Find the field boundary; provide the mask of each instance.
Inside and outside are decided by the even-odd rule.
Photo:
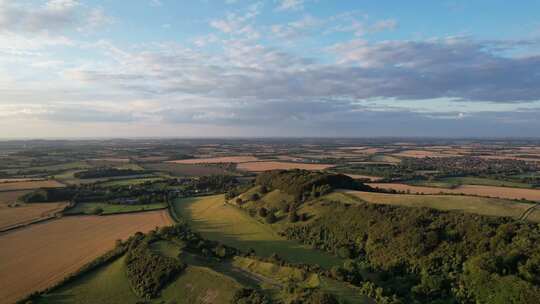
[[[73,207],[74,203],[73,202],[69,202],[69,204],[65,206],[60,210],[57,211],[53,214],[47,217],[40,218],[21,223],[16,224],[6,227],[0,229],[0,234],[1,234],[12,231],[18,229],[27,227],[31,225],[41,223],[52,220],[57,219],[58,219],[64,216],[63,212],[68,209]]]

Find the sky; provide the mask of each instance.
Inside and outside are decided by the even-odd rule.
[[[16,0],[0,0],[0,138],[161,137],[375,137],[379,136],[414,137],[540,137],[540,0],[422,0],[399,1],[371,0],[277,0],[259,1],[237,0]]]

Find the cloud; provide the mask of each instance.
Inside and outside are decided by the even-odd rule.
[[[484,101],[510,103],[540,100],[540,56],[508,57],[490,51],[494,46],[497,50],[506,49],[506,43],[486,43],[465,38],[450,37],[423,41],[388,41],[375,43],[359,40],[335,45],[327,50],[339,60],[336,64],[322,64],[310,59],[258,44],[239,41],[224,41],[224,53],[220,55],[200,53],[187,48],[167,49],[134,53],[118,50],[113,54],[117,62],[110,71],[88,70],[82,69],[77,72],[87,81],[98,82],[103,85],[134,89],[151,94],[191,94],[229,99],[251,97],[261,100],[295,100],[315,98],[347,98],[358,101],[379,98],[388,98],[398,100],[426,100],[438,98],[447,98],[459,101]]]
[[[103,9],[88,9],[77,0],[50,0],[46,2],[41,6],[31,5],[24,1],[18,1],[0,0],[0,32],[8,32],[25,34],[34,33],[54,33],[100,26],[109,23],[112,19],[106,15]]]
[[[278,5],[276,9],[276,10],[281,11],[293,11],[302,10],[304,7],[305,0],[278,0]]]
[[[224,19],[218,19],[210,21],[210,26],[218,30],[223,33],[231,35],[240,36],[249,39],[257,39],[260,37],[260,33],[255,29],[255,25],[253,23],[254,18],[259,15],[262,7],[262,2],[257,2],[257,3],[250,5],[244,12],[240,13],[228,13]]]

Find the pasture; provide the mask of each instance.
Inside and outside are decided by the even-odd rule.
[[[249,162],[238,164],[237,169],[239,170],[253,172],[260,172],[264,171],[281,169],[286,170],[294,169],[315,170],[323,170],[334,166],[330,164],[320,164],[298,163],[289,162],[269,161],[261,161],[259,162]]]
[[[410,185],[421,186],[435,187],[448,188],[454,188],[461,185],[477,185],[490,186],[503,187],[526,188],[531,188],[533,187],[529,184],[517,182],[505,181],[495,179],[475,177],[449,177],[445,178],[441,178],[430,181],[424,180],[414,180],[406,182]]]
[[[65,214],[78,214],[93,215],[98,213],[102,215],[118,214],[136,212],[156,210],[160,209],[164,209],[167,207],[167,203],[162,203],[146,204],[136,205],[114,204],[110,204],[99,202],[89,202],[87,203],[79,203],[65,212]],[[102,212],[96,212],[100,210]]]
[[[437,194],[443,193],[448,194],[456,194],[475,195],[489,197],[517,200],[524,199],[532,201],[540,201],[540,190],[503,187],[474,185],[463,185],[453,189],[438,188],[432,187],[413,186],[397,183],[369,183],[369,186],[399,191],[410,191],[410,193]]]
[[[0,235],[0,273],[11,275],[0,276],[0,298],[7,303],[11,303],[34,291],[44,289],[60,281],[69,274],[73,273],[87,263],[100,256],[114,247],[116,240],[126,238],[138,231],[147,232],[158,226],[165,226],[173,223],[165,210],[141,213],[109,216],[73,216],[36,224]]]
[[[447,211],[459,211],[490,216],[509,216],[517,219],[529,208],[534,205],[529,203],[525,203],[501,199],[455,195],[425,195],[403,194],[392,194],[376,193],[356,191],[345,191],[341,193],[332,194],[327,197],[331,199],[341,200],[338,195],[352,195],[362,200],[370,203],[379,204],[395,205],[413,207],[424,207]]]
[[[201,233],[205,238],[222,242],[245,251],[253,248],[259,256],[268,256],[275,253],[294,263],[312,263],[328,268],[334,265],[341,265],[342,261],[338,258],[329,254],[306,247],[295,242],[286,240],[278,235],[271,226],[262,223],[251,217],[243,211],[226,203],[223,195],[212,196],[178,199],[173,204],[174,210],[177,214],[187,220],[193,229]]]

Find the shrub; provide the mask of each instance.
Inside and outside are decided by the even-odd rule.
[[[272,224],[276,222],[277,220],[277,218],[273,212],[271,212],[267,215],[266,220],[266,221],[268,224]]]
[[[258,210],[258,215],[261,217],[266,218],[268,214],[268,210],[266,208],[262,207]]]

